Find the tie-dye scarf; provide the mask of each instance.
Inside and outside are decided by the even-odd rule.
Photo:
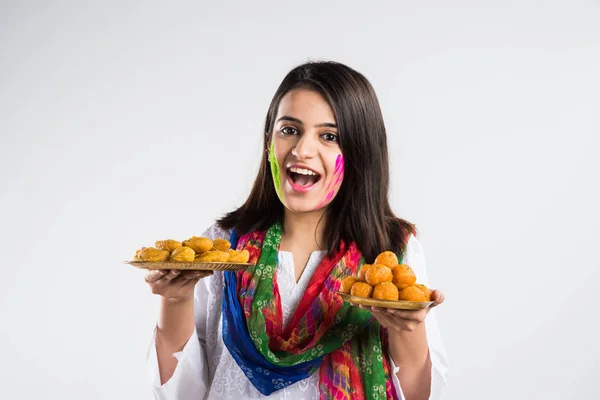
[[[342,245],[341,251],[333,256],[325,258],[317,268],[289,324],[284,328],[276,268],[278,261],[277,254],[281,237],[281,223],[276,223],[265,232],[252,232],[238,239],[234,231],[231,240],[238,250],[247,249],[250,253],[250,263],[255,264],[241,272],[225,272],[225,289],[223,301],[223,340],[234,359],[258,391],[266,395],[309,377],[319,369],[319,390],[321,399],[397,399],[387,359],[387,334],[369,312],[345,303],[337,293],[342,279],[350,275],[355,276],[359,267],[364,261],[355,245]]]

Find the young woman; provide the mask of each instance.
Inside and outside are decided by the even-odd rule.
[[[432,310],[410,311],[360,307],[344,303],[337,293],[342,280],[386,250],[393,250],[402,262],[412,267],[420,282],[427,284],[424,256],[411,224],[395,216],[388,202],[389,171],[386,134],[381,111],[373,88],[364,76],[345,65],[332,62],[312,62],[297,67],[287,74],[274,96],[266,117],[263,158],[252,190],[245,204],[218,220],[201,236],[228,239],[239,249],[248,249],[255,265],[242,272],[150,271],[145,278],[154,293],[161,296],[160,314],[148,356],[156,399],[219,399],[365,399],[404,398],[410,400],[438,398],[446,380],[446,356]],[[443,302],[444,295],[436,289],[431,293],[434,306]]]

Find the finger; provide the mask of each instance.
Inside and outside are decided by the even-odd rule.
[[[382,314],[386,314],[393,317],[398,316],[408,319],[412,319],[410,312],[413,312],[411,311],[410,310],[408,314],[403,313],[402,310],[393,309],[389,308],[385,308],[374,306],[370,308],[372,312]]]
[[[193,280],[194,284],[199,281],[201,276],[199,272],[195,271],[184,271],[167,283],[168,285],[172,285],[176,287],[180,287],[182,286]]]
[[[161,278],[168,282],[174,279],[180,275],[181,274],[181,270],[171,270]]]
[[[413,321],[419,322],[423,322],[427,316],[428,310],[425,309],[421,310],[402,310],[394,309],[387,312],[394,316],[408,320]]]
[[[176,290],[180,290],[184,287],[191,286],[195,286],[199,280],[207,276],[212,275],[213,271],[178,271],[178,274],[168,274],[164,277],[156,282],[152,283],[153,292],[162,292],[168,287],[174,288]]]
[[[173,279],[170,283],[176,283],[179,285],[185,284],[188,282],[193,281],[194,285],[200,280],[211,275],[213,275],[213,271],[199,270],[193,270],[188,271],[182,271],[179,276]]]
[[[164,287],[168,286],[174,282],[176,278],[178,278],[181,272],[180,270],[168,270],[161,278],[155,281],[150,283],[153,288],[153,292],[160,291],[164,290]]]
[[[387,320],[393,321],[401,319],[407,319],[403,317],[393,314],[389,312],[385,309],[379,308],[379,309],[370,311],[375,315],[380,316],[382,317],[380,318],[384,318]]]
[[[381,325],[387,328],[393,328],[395,324],[392,317],[383,313],[376,311],[371,310],[372,315],[378,320]]]
[[[186,270],[188,271],[181,271],[178,277],[174,278],[174,280],[178,280],[176,281],[195,279],[199,277],[202,272],[203,271],[190,270]]]
[[[394,316],[388,313],[384,312],[374,312],[373,314],[377,319],[380,323],[383,326],[390,330],[397,331],[395,332],[404,331],[410,331],[414,330],[418,326],[419,322],[411,320],[406,319],[398,316]]]
[[[171,281],[171,285],[174,285],[177,289],[178,290],[187,289],[187,288],[195,286],[200,279],[199,277],[189,278],[180,278],[182,279],[178,278]]]
[[[213,271],[209,270],[187,270],[185,271],[181,271],[180,275],[184,276],[188,278],[194,278],[198,277],[203,278],[208,276],[213,275]]]
[[[146,274],[144,278],[147,283],[152,283],[157,281],[162,278],[162,277],[168,273],[168,270],[151,270],[146,273]]]
[[[444,293],[439,290],[435,289],[431,294],[431,300],[433,301],[433,305],[432,303],[431,307],[435,307],[443,303],[445,299],[445,297]]]

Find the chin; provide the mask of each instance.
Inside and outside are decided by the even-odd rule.
[[[319,201],[314,201],[306,199],[292,199],[286,198],[284,204],[285,208],[291,212],[296,213],[306,213],[318,211],[324,208],[324,207],[319,208]]]

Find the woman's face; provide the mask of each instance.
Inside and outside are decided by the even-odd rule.
[[[324,97],[315,91],[304,89],[296,89],[287,93],[280,102],[274,126],[269,157],[275,185],[279,198],[287,209],[293,212],[309,212],[319,210],[329,204],[338,192],[342,182],[344,173],[344,161],[339,144],[339,136],[333,111]]]

